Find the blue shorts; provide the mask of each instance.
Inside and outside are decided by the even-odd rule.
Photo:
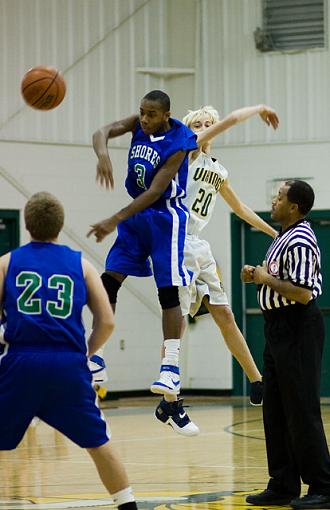
[[[106,259],[105,269],[128,275],[140,277],[150,276],[153,274],[158,288],[168,286],[185,286],[190,284],[191,274],[187,269],[184,263],[184,247],[188,214],[187,210],[180,203],[178,199],[171,199],[166,201],[167,206],[160,209],[150,208],[136,214],[118,225],[118,236]],[[151,258],[152,268],[150,262]]]
[[[34,416],[38,417],[43,421],[58,430],[78,445],[84,448],[92,448],[100,446],[110,440],[110,432],[107,428],[105,420],[97,404],[96,394],[92,386],[92,376],[87,364],[87,359],[84,354],[75,352],[38,351],[24,350],[19,350],[15,347],[9,347],[8,353],[0,357],[0,450],[8,450],[16,448]]]

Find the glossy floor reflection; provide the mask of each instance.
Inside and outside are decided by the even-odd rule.
[[[186,399],[189,415],[200,427],[201,433],[198,437],[186,438],[175,434],[172,429],[157,422],[152,413],[158,401],[156,397],[131,401],[110,402],[111,408],[104,409],[104,413],[111,426],[114,442],[125,463],[140,509],[179,510],[217,510],[235,508],[254,508],[245,504],[245,495],[254,491],[263,490],[268,480],[264,444],[261,408],[250,407],[244,399]],[[59,433],[51,429],[42,422],[35,427],[30,427],[24,439],[16,451],[0,452],[0,510],[91,508],[100,509],[112,508],[111,499],[104,489],[87,453],[73,444]],[[330,436],[330,408],[325,402],[322,409],[326,432]]]

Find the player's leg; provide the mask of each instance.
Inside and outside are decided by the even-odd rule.
[[[123,281],[126,279],[126,275],[110,270],[106,270],[101,276],[102,282],[105,289],[108,295],[109,301],[114,312],[115,312],[117,300],[117,296]]]
[[[153,393],[164,394],[163,398],[157,407],[155,413],[156,418],[163,423],[169,425],[178,433],[187,436],[193,436],[199,434],[199,429],[190,419],[183,407],[183,399],[178,399],[180,388],[179,356],[180,346],[180,338],[182,330],[182,317],[181,308],[179,304],[179,296],[177,287],[163,287],[158,290],[160,303],[163,310],[163,332],[164,338],[159,379],[152,384],[151,389]]]
[[[191,312],[194,316],[202,302],[211,314],[220,330],[228,348],[233,355],[242,367],[248,378],[251,383],[250,402],[254,405],[260,405],[262,402],[262,377],[254,361],[245,339],[242,334],[237,325],[233,314],[229,306],[228,299],[222,284],[219,269],[212,254],[210,246],[207,241],[198,239],[195,243],[194,252],[199,254],[199,271],[198,275],[194,281],[195,288],[194,297],[191,307]]]
[[[180,344],[174,343],[165,339],[172,335],[177,334],[177,328],[175,332],[171,329],[174,323],[176,328],[178,327],[178,317],[176,316],[174,322],[172,313],[178,314],[178,309],[176,308],[171,310],[163,310],[163,328],[164,340],[161,349],[161,363],[168,365],[175,364],[179,367],[179,354],[181,342],[183,338],[186,326],[186,317],[188,314],[191,294],[190,290],[190,286],[178,287],[180,307]],[[169,402],[177,400],[177,395],[165,394],[164,398]]]
[[[113,310],[115,312],[117,300],[117,295],[122,283],[125,279],[126,275],[110,271],[105,271],[101,276],[102,283],[107,293],[109,300]],[[89,359],[89,367],[93,376],[93,383],[96,389],[100,387],[100,385],[108,380],[107,368],[104,360],[103,353],[103,348],[101,348],[93,355]]]
[[[158,290],[159,301],[162,309],[163,346],[164,350],[161,363],[159,379],[151,385],[151,391],[165,396],[157,408],[155,416],[163,422],[171,424],[177,431],[185,435],[191,435],[194,427],[194,434],[199,432],[197,427],[192,423],[182,407],[182,400],[178,400],[178,394],[180,390],[180,383],[179,360],[181,323],[182,319],[178,291],[178,286],[187,284],[190,280],[190,275],[185,266],[183,254],[187,220],[188,216],[186,209],[174,200],[167,201],[167,207],[159,212],[154,209],[147,210],[138,216],[139,228],[137,232],[140,237],[140,246],[147,246],[152,262],[154,276]]]
[[[188,211],[175,200],[167,201],[167,208],[160,212],[156,211],[151,213],[149,233],[150,255],[152,260],[154,276],[158,290],[159,301],[162,309],[162,321],[164,348],[164,356],[162,360],[159,379],[152,384],[151,392],[175,396],[180,392],[179,360],[181,325],[182,317],[180,305],[178,287],[188,285],[191,279],[191,275],[187,269],[184,260],[184,249]]]
[[[158,296],[162,311],[162,320],[164,355],[161,359],[160,378],[151,385],[151,392],[164,394],[168,400],[176,400],[180,390],[179,357],[182,327],[182,315],[179,296],[179,286],[187,286],[191,280],[191,273],[187,270],[184,259],[184,248],[186,233],[187,212],[173,204],[165,214],[160,215],[154,214],[154,235],[150,236],[152,240],[152,251],[151,256],[153,264],[154,275],[158,289]],[[162,234],[162,243],[159,243],[160,230]]]
[[[16,448],[22,439],[30,423],[37,414],[40,403],[47,392],[38,375],[38,368],[41,363],[35,353],[17,352],[6,344],[0,346],[0,354],[1,358],[0,371],[0,450],[12,450]]]
[[[162,310],[162,320],[164,355],[161,360],[160,375],[159,379],[150,386],[153,393],[164,394],[174,397],[170,400],[175,400],[180,391],[179,353],[180,349],[180,338],[182,317],[179,299],[178,287],[174,286],[166,286],[158,289],[159,300]]]
[[[183,337],[186,325],[186,316],[189,312],[192,296],[192,289],[194,286],[193,281],[190,285],[180,286],[178,289],[178,295],[180,307],[176,306],[175,308],[167,308],[166,300],[162,305],[161,298],[163,290],[159,289],[159,295],[160,303],[163,309],[163,331],[164,339],[161,350],[161,365],[170,365],[174,364],[179,367],[179,354],[181,341]],[[174,395],[168,393],[163,395],[166,401],[171,402],[178,400],[177,393]],[[179,341],[173,342],[166,338],[175,338],[179,331]],[[196,262],[194,269],[198,273]],[[194,271],[194,275],[192,278],[196,277]],[[191,270],[190,265],[189,268]]]
[[[163,340],[161,347],[161,353],[160,357],[161,361],[161,365],[165,364],[170,365],[174,363],[177,366],[179,366],[179,347],[175,342],[174,344],[169,340]],[[173,402],[178,400],[178,393],[173,395],[168,393],[164,395],[164,399],[168,402]],[[180,344],[183,337],[185,329],[185,319],[182,315],[181,319],[181,323]],[[174,351],[172,350],[174,345]],[[163,394],[163,391],[160,393]]]
[[[155,411],[155,415],[158,420],[163,423],[171,426],[177,433],[187,436],[193,436],[199,434],[199,429],[190,419],[183,406],[183,399],[178,398],[180,383],[179,368],[179,344],[177,340],[167,339],[167,336],[174,336],[179,332],[173,328],[173,322],[176,328],[178,324],[178,319],[177,314],[179,311],[180,317],[180,338],[184,330],[184,320],[181,314],[181,308],[175,307],[171,312],[163,310],[163,323],[164,341],[161,354],[161,366],[159,379],[152,384],[151,388],[151,392],[163,394],[163,398],[158,405]],[[175,393],[169,393],[168,389],[173,389]],[[175,386],[176,381],[179,383]]]
[[[92,386],[92,376],[87,364],[87,358],[83,354],[66,352],[50,353],[47,363],[48,372],[47,390],[38,414],[43,421],[58,430],[80,447],[84,448],[88,451],[95,463],[103,483],[114,499],[117,506],[124,510],[132,510],[136,508],[124,466],[110,443],[111,431],[96,401],[96,396]]]
[[[239,363],[244,371],[250,382],[261,381],[261,375],[254,361],[245,339],[243,336],[236,323],[233,313],[228,305],[213,305],[209,303],[207,298],[204,298],[203,302],[211,314],[214,320],[221,331],[228,348],[232,354]]]
[[[125,468],[117,453],[115,452],[110,440],[104,444],[95,448],[87,448],[88,453],[90,454],[95,464],[101,479],[105,487],[112,496],[115,504],[121,510],[134,510],[137,508],[132,490],[129,483]]]
[[[193,436],[199,434],[199,429],[190,419],[183,406],[183,399],[178,398],[180,387],[179,358],[180,342],[180,338],[183,326],[182,327],[183,320],[180,306],[174,306],[176,307],[163,309],[163,329],[164,339],[161,356],[161,366],[159,379],[152,384],[151,389],[153,393],[163,394],[163,398],[156,408],[155,413],[156,418],[163,423],[169,425],[178,433],[185,436]],[[163,298],[164,290],[159,289],[160,301],[164,307],[165,303]]]
[[[262,377],[257,367],[244,337],[238,327],[229,305],[214,305],[209,303],[209,300],[206,296],[203,301],[220,330],[227,346],[231,353],[239,363],[251,383],[251,389],[250,400],[252,405],[261,405],[262,401],[262,393],[263,389],[262,382]]]

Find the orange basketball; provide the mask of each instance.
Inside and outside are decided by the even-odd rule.
[[[39,110],[49,110],[53,109],[59,105],[65,97],[66,89],[66,84],[63,76],[60,71],[53,67],[43,66],[37,66],[27,71],[22,80],[21,85],[21,92],[24,99],[27,104],[32,107]]]

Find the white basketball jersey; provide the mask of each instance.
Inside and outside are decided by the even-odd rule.
[[[198,156],[189,166],[187,184],[187,195],[184,202],[189,211],[190,216],[188,221],[187,234],[198,235],[201,231],[208,223],[212,215],[217,195],[221,186],[228,176],[228,171],[214,158],[202,152]]]

